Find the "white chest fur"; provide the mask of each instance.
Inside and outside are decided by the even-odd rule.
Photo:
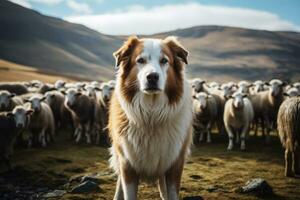
[[[130,105],[120,101],[121,105],[125,112],[130,122],[126,128],[126,133],[121,142],[125,158],[141,176],[150,177],[162,175],[173,163],[178,157],[187,136],[192,120],[192,104],[190,96],[190,90],[188,84],[186,83],[184,88],[184,92],[181,100],[176,104],[172,106],[168,105],[168,100],[165,95],[161,95],[154,100],[144,96],[144,94],[137,94]]]

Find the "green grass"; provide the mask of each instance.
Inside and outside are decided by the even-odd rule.
[[[273,136],[271,146],[264,145],[261,137],[257,138],[251,137],[247,142],[247,152],[240,152],[237,145],[235,150],[229,153],[226,149],[227,143],[227,137],[213,134],[213,144],[201,144],[193,147],[191,156],[188,159],[184,169],[180,193],[181,197],[199,195],[206,199],[260,199],[259,197],[237,193],[236,189],[244,184],[250,179],[260,177],[266,179],[274,189],[275,195],[266,199],[300,199],[300,179],[288,178],[284,177],[284,162],[283,151],[277,137]],[[49,147],[45,148],[21,149],[17,150],[13,159],[13,164],[15,168],[16,177],[12,180],[20,185],[29,185],[44,186],[55,189],[70,189],[72,185],[65,185],[71,177],[75,177],[82,174],[99,173],[101,181],[100,182],[101,192],[97,193],[82,195],[66,194],[62,199],[106,199],[111,200],[113,197],[116,178],[108,166],[108,160],[109,156],[107,148],[87,145],[76,145],[71,141],[65,139],[61,139]],[[139,199],[159,199],[159,194],[155,184],[141,184],[139,188]]]

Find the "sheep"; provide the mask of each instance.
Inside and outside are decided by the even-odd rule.
[[[265,89],[265,83],[263,81],[259,80],[258,80],[253,83],[251,88],[250,89],[250,93],[251,95],[256,94],[259,92],[264,91]]]
[[[295,84],[294,82],[292,86],[298,89],[299,93],[300,91],[300,82],[295,82]]]
[[[224,134],[225,134],[225,128],[223,120],[223,116],[225,103],[230,95],[232,94],[232,88],[226,84],[224,84],[220,87],[222,88],[210,88],[209,90],[209,94],[213,96],[215,99],[217,103],[217,110],[218,112],[217,117],[218,115],[217,122],[217,126],[219,133]]]
[[[300,91],[296,88],[293,87],[291,88],[287,91],[283,93],[283,95],[289,98],[293,97],[297,97],[300,96]]]
[[[64,88],[66,84],[66,82],[62,80],[57,80],[54,85],[54,87],[58,90]]]
[[[73,120],[75,126],[75,130],[74,135],[76,138],[76,143],[79,143],[81,139],[82,135],[83,131],[84,132],[86,137],[86,141],[89,145],[91,142],[91,137],[90,135],[91,127],[93,124],[94,108],[93,101],[85,94],[79,90],[74,88],[71,88],[66,91],[65,106],[69,109],[72,114]]]
[[[299,148],[300,140],[300,100],[299,96],[294,98],[291,98],[284,101],[281,105],[278,112],[277,123],[278,124],[277,128],[280,140],[285,150],[285,176],[289,177],[293,177],[295,175],[300,175],[300,146]]]
[[[37,93],[44,94],[49,91],[51,91],[56,90],[56,89],[53,84],[45,83],[47,84],[42,84],[37,91]]]
[[[97,92],[101,90],[101,89],[95,86],[90,85],[85,87],[86,93],[90,98],[93,104],[94,111],[93,114],[93,128],[92,135],[95,136],[95,143],[98,144],[100,143],[100,135],[104,128],[104,124],[102,114],[100,102],[98,98]]]
[[[55,126],[57,129],[65,125],[66,125],[70,124],[72,127],[72,117],[70,111],[66,108],[64,103],[65,99],[65,97],[61,92],[57,91],[48,91],[50,92],[46,92],[45,95],[46,101],[50,107],[53,113],[55,121]]]
[[[9,83],[4,82],[0,83],[0,90],[5,90],[10,92],[11,93],[15,93],[13,94],[20,95],[25,94],[29,92],[27,87],[24,84],[16,82],[11,82]]]
[[[283,87],[284,87],[286,83],[281,81],[277,79],[273,79],[269,83],[265,83],[269,86],[268,90],[260,92],[254,95],[251,95],[251,100],[254,110],[255,115],[255,119],[254,123],[258,123],[258,121],[261,121],[262,125],[262,132],[265,137],[266,135],[266,142],[268,145],[270,138],[270,131],[272,127],[272,122],[275,122],[278,110],[280,105],[284,99],[283,92]],[[265,130],[265,126],[266,128],[266,133]],[[254,131],[257,132],[257,130]]]
[[[55,133],[55,124],[54,117],[52,111],[50,107],[47,103],[44,102],[45,98],[45,97],[36,96],[32,96],[27,102],[30,103],[30,107],[33,111],[29,125],[29,129],[31,132],[33,136],[33,142],[37,142],[41,143],[42,147],[46,147],[47,146],[47,142],[53,141],[53,140]],[[32,142],[32,137],[29,142],[29,146],[31,146]]]
[[[200,78],[196,78],[192,80],[191,81],[191,85],[193,92],[192,90],[192,95],[195,95],[200,92],[206,92],[207,94],[208,90],[209,87],[205,85],[205,81]]]
[[[249,94],[250,93],[249,90],[249,88],[253,85],[246,81],[240,81],[238,84],[238,91],[245,94]]]
[[[222,86],[217,82],[211,82],[207,84],[209,85],[208,86],[211,88],[218,88]]]
[[[15,96],[16,95],[5,90],[1,90],[3,91],[0,91],[0,111],[11,111],[15,106],[23,104],[23,100],[19,97]]]
[[[218,112],[217,111],[217,103],[214,97],[213,96],[203,92],[201,92],[193,96],[193,103],[194,123],[194,130],[199,131],[200,131],[200,136],[199,141],[201,142],[203,141],[204,133],[206,133],[206,142],[209,143],[211,142],[211,129],[213,125],[216,121]]]
[[[20,106],[16,106],[11,112],[0,112],[0,128],[1,132],[0,137],[0,155],[2,159],[3,159],[10,170],[12,170],[12,168],[10,160],[11,156],[13,155],[14,145],[19,134],[23,131],[26,126],[27,120],[27,116],[31,114],[33,110],[27,110],[24,108]]]
[[[229,143],[227,149],[232,151],[234,143],[233,145],[234,134],[236,137],[236,141],[238,144],[239,140],[239,136],[241,140],[240,150],[244,150],[246,149],[245,138],[249,131],[249,127],[254,117],[254,113],[252,105],[250,101],[247,97],[247,94],[244,94],[240,92],[235,92],[227,102],[226,102],[224,110],[224,122],[225,126],[229,139]]]

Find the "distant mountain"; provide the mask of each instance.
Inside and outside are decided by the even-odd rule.
[[[112,78],[114,73],[113,67],[114,61],[112,54],[122,43],[123,37],[104,35],[81,25],[70,23],[57,18],[49,17],[4,0],[0,4],[0,59],[34,67],[41,71],[53,72],[89,80],[98,80]],[[231,79],[246,79],[251,80],[277,77],[289,80],[300,79],[300,33],[294,32],[276,32],[217,26],[200,26],[147,36],[163,38],[170,35],[178,36],[180,40],[190,52],[189,63],[187,69],[189,78],[199,76],[205,79],[223,81]]]
[[[101,34],[84,26],[76,24],[69,23],[60,19],[51,17],[45,16],[37,12],[20,6],[5,0],[0,0],[0,58],[22,64],[32,66],[44,71],[52,71],[70,75],[75,75],[84,79],[100,79],[104,77],[113,77],[113,66],[114,60],[111,53],[121,45],[121,40],[116,37]]]
[[[190,52],[190,64],[188,67],[188,71],[191,76],[200,76],[204,78],[216,80],[228,79],[246,79],[250,80],[263,79],[265,80],[273,77],[277,77],[288,80],[300,79],[300,33],[294,32],[276,32],[227,27],[213,26],[200,26],[184,29],[154,35],[157,37],[165,37],[169,35],[176,35],[184,45]]]

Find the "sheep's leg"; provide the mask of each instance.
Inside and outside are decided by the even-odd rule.
[[[236,131],[236,137],[235,140],[236,138],[235,143],[238,144],[239,144],[240,140],[240,130]]]
[[[77,135],[76,140],[75,140],[77,144],[80,142],[82,135],[82,127],[80,123],[76,129],[77,129]]]
[[[247,133],[249,129],[248,126],[249,128],[249,124],[247,127],[247,125],[242,129],[241,134],[241,147],[240,147],[242,151],[246,150],[245,140],[246,138]]]
[[[211,128],[212,124],[210,121],[207,126],[207,131],[206,129],[207,135],[207,136],[206,140],[207,138],[206,142],[208,143],[211,143]]]
[[[158,183],[158,187],[161,199],[163,200],[167,200],[168,199],[167,188],[166,184],[166,180],[165,176],[163,176],[159,179]]]
[[[231,127],[226,126],[226,130],[229,138],[229,143],[227,149],[228,150],[232,150],[234,145],[233,142],[234,137],[234,133]]]
[[[292,152],[287,149],[285,151],[285,176],[289,177],[293,177],[294,175],[292,169],[292,161],[293,163],[292,159],[293,160],[292,156]]]
[[[269,119],[270,118],[266,117],[266,122],[265,120],[266,124],[266,139],[265,140],[266,144],[270,144],[270,131],[271,127],[270,129],[271,124]]]
[[[204,133],[202,129],[200,132],[199,140],[200,144],[202,142],[204,137]]]
[[[39,136],[41,139],[42,146],[45,147],[47,146],[46,137],[45,131],[46,133],[45,129],[41,129],[43,130],[41,131]]]
[[[91,144],[91,138],[90,131],[91,127],[89,122],[85,124],[85,135],[87,140],[87,144]]]
[[[124,200],[124,196],[122,188],[121,178],[119,174],[116,186],[116,192],[115,190],[114,200]]]
[[[293,160],[293,165],[295,174],[300,175],[300,148],[298,147],[296,147],[294,151],[293,156],[294,157]]]

